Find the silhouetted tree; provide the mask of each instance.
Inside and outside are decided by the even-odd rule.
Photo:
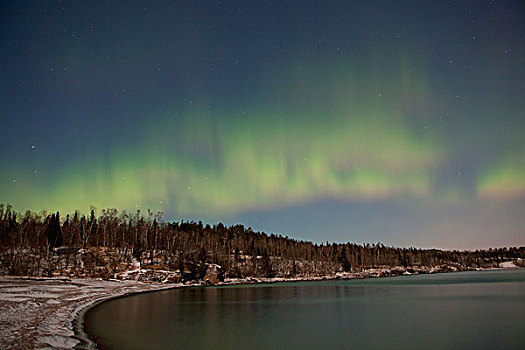
[[[45,230],[45,235],[47,239],[48,248],[50,249],[62,246],[63,244],[63,240],[61,228],[60,223],[59,214],[57,211],[56,215],[52,214],[48,219],[47,226]]]
[[[347,272],[351,270],[351,265],[347,258],[346,245],[343,244],[337,258],[338,263],[340,264],[343,271]]]

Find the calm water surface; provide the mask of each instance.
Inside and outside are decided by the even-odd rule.
[[[267,285],[189,288],[136,295],[104,303],[88,312],[85,329],[110,349],[370,349],[525,349],[525,269],[517,270],[469,272],[361,280],[325,282],[283,283]]]

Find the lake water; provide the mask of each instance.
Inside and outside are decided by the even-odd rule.
[[[106,302],[89,311],[86,317],[86,330],[107,348],[112,349],[525,349],[525,269],[453,273],[359,280],[287,283],[260,285],[195,288],[187,288],[136,295]]]

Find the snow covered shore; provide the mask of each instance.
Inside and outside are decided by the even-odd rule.
[[[0,349],[71,349],[82,345],[80,340],[74,334],[75,323],[83,317],[76,317],[81,312],[95,303],[111,298],[141,292],[181,287],[183,284],[157,284],[132,281],[112,281],[81,279],[0,277]]]
[[[209,284],[204,282],[180,283],[156,283],[127,280],[78,279],[73,278],[0,277],[0,349],[57,349],[88,348],[89,344],[83,335],[83,313],[93,305],[108,299],[137,293],[191,286],[203,286]],[[218,285],[237,284],[327,280],[394,276],[399,275],[458,271],[456,267],[444,266],[431,268],[416,268],[388,267],[371,269],[350,273],[343,273],[327,276],[265,278],[251,277],[240,279],[227,279]],[[500,264],[501,268],[517,267],[513,264]]]

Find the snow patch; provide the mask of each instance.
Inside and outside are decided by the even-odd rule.
[[[37,337],[37,342],[44,345],[48,345],[52,347],[52,348],[63,349],[72,349],[73,347],[79,343],[79,341],[75,339],[67,337],[58,336],[54,335],[49,336]]]
[[[499,263],[499,267],[502,268],[518,268],[518,266],[513,263],[515,262],[511,261],[504,261],[506,262]]]
[[[77,317],[92,304],[115,297],[139,292],[179,287],[183,284],[158,284],[133,281],[114,281],[79,279],[56,279],[4,277],[0,277],[0,349],[8,348],[71,349],[82,342],[75,336],[74,327],[78,322]]]

